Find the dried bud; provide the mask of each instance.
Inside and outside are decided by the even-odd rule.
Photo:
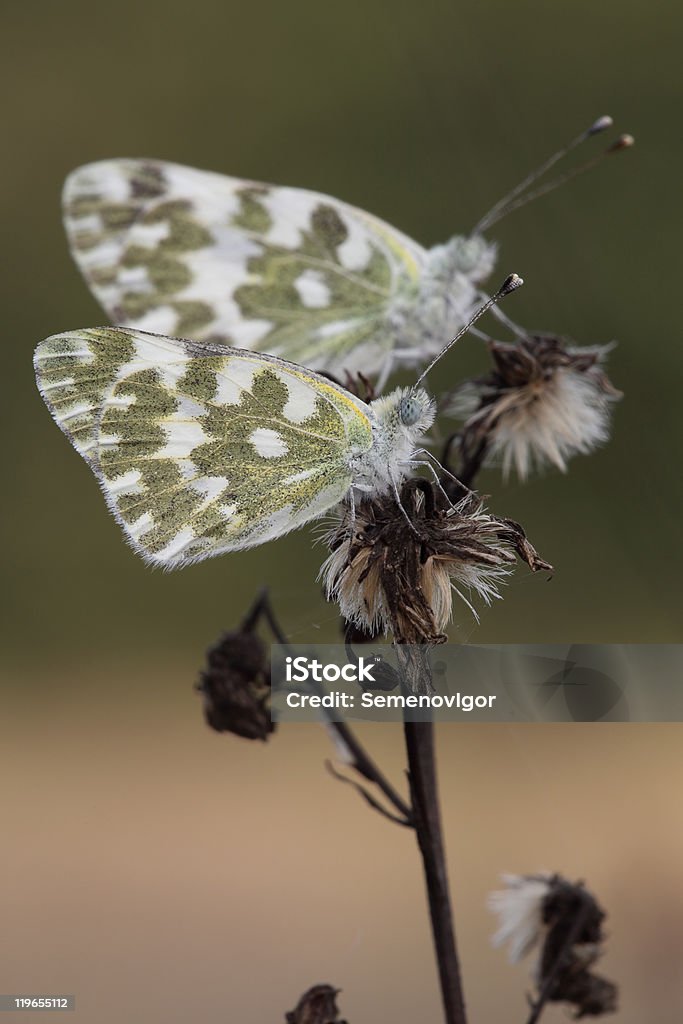
[[[622,395],[613,387],[601,366],[610,347],[570,348],[563,339],[547,335],[531,335],[515,344],[488,343],[495,367],[487,376],[464,383],[455,395],[450,412],[466,420],[459,440],[465,467],[473,459],[482,459],[488,464],[500,464],[506,478],[513,467],[522,480],[532,471],[552,464],[565,472],[568,459],[579,453],[586,454],[608,439],[610,404]]]
[[[569,1003],[574,1009],[576,1019],[588,1016],[597,1016],[617,1010],[618,991],[614,983],[589,971],[602,954],[604,912],[590,892],[580,883],[572,883],[559,876],[544,873],[530,876],[502,875],[506,888],[490,894],[488,907],[499,916],[500,926],[493,938],[494,946],[509,943],[509,960],[516,962],[540,945],[538,962],[534,972],[535,983],[544,1000]]]
[[[244,625],[240,630],[224,634],[207,653],[207,667],[202,671],[197,690],[202,694],[206,721],[217,732],[231,732],[244,738],[266,740],[275,727],[270,715],[270,673],[265,646],[258,636]]]
[[[393,495],[378,497],[356,506],[354,519],[348,505],[340,506],[341,517],[326,539],[331,551],[321,570],[328,598],[337,602],[346,621],[371,634],[391,633],[398,644],[432,644],[445,641],[444,630],[451,617],[453,588],[477,616],[461,587],[483,598],[486,603],[499,596],[497,586],[509,575],[517,553],[533,570],[552,568],[537,556],[518,524],[491,516],[476,495],[470,494],[453,507],[443,508],[438,505],[439,491],[422,479],[406,482],[401,493],[402,510]]]
[[[301,998],[294,1010],[285,1014],[286,1024],[348,1024],[339,1018],[339,1012],[336,1005],[336,997],[339,991],[328,984],[318,984],[309,989]]]

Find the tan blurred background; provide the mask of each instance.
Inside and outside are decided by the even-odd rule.
[[[0,991],[76,992],[82,1022],[277,1022],[308,984],[326,979],[343,988],[342,1008],[349,1021],[439,1022],[439,1004],[417,857],[412,838],[376,817],[325,775],[326,736],[314,725],[286,728],[265,748],[207,732],[191,687],[208,643],[240,617],[255,589],[268,582],[289,634],[297,641],[336,639],[336,616],[320,597],[315,577],[322,555],[307,533],[168,575],[148,569],[126,548],[87,469],[52,424],[32,382],[31,353],[35,342],[53,332],[104,322],[66,251],[58,207],[62,178],[77,164],[112,156],[154,156],[247,177],[314,188],[366,207],[428,245],[466,229],[533,165],[603,112],[637,136],[637,148],[492,229],[501,244],[500,273],[520,272],[527,285],[512,301],[517,320],[593,343],[620,340],[610,360],[612,379],[624,390],[610,446],[570,471],[504,487],[494,472],[481,479],[495,512],[517,518],[558,571],[550,584],[521,570],[476,631],[467,615],[451,638],[495,642],[680,642],[680,315],[678,310],[680,230],[680,12],[664,3],[447,2],[237,3],[10,3],[2,13],[3,181],[0,197],[6,251],[3,427],[5,446],[3,668],[0,711],[1,836]],[[473,1023],[523,1022],[526,974],[488,946],[493,923],[482,905],[500,870],[556,869],[588,880],[608,910],[611,935],[603,972],[622,983],[622,1024],[678,1024],[683,1016],[681,972],[683,839],[681,726],[501,726],[445,726],[439,731],[443,799],[460,940]],[[399,729],[368,728],[363,735],[397,780],[403,771]],[[482,350],[473,339],[451,355],[443,373],[453,379],[482,370]]]

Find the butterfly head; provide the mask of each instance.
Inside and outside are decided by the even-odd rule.
[[[387,395],[372,402],[371,407],[383,429],[390,435],[408,437],[415,440],[431,427],[435,417],[435,402],[422,387],[411,387],[397,389]]]
[[[370,405],[373,428],[373,441],[371,449],[353,460],[352,470],[355,486],[365,493],[382,494],[391,492],[404,476],[423,434],[431,427],[435,416],[435,403],[424,389],[417,387],[399,388],[384,396],[374,400]]]
[[[409,428],[417,427],[420,431],[430,425],[434,418],[433,401],[422,388],[414,390],[409,390],[401,394],[398,403],[398,418],[402,425]],[[422,425],[428,418],[429,422],[424,426]]]

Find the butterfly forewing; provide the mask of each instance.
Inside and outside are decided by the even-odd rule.
[[[342,499],[351,486],[350,455],[370,449],[372,433],[367,407],[340,388],[298,366],[267,355],[182,341],[121,328],[95,328],[53,336],[37,347],[35,362],[39,387],[56,421],[96,472],[109,505],[134,546],[149,561],[173,567],[226,551],[257,545],[311,520]]]
[[[78,169],[66,181],[63,213],[73,255],[95,294],[113,321],[140,329],[273,353],[315,369],[338,373],[343,370],[372,372],[385,365],[394,344],[386,315],[395,304],[413,299],[427,254],[423,248],[385,222],[331,197],[300,189],[269,186],[163,162],[130,159],[98,162]]]

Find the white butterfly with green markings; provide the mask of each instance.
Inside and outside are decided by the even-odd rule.
[[[94,163],[75,170],[67,180],[63,196],[65,225],[74,259],[113,323],[142,330],[269,353],[336,376],[360,371],[386,378],[396,364],[424,365],[472,315],[479,296],[479,284],[491,273],[496,249],[481,236],[459,237],[428,250],[378,218],[332,197],[301,189],[266,185],[155,160],[119,159]]]
[[[329,196],[296,188],[273,186],[156,160],[116,159],[89,164],[74,171],[66,181],[63,198],[65,224],[73,257],[113,323],[137,329],[273,354],[342,379],[345,372],[378,375],[380,388],[397,365],[424,365],[472,316],[481,297],[480,286],[494,268],[496,249],[481,233],[510,212],[595,164],[596,159],[530,191],[530,187],[571,150],[613,124],[605,115],[543,163],[491,208],[470,233],[428,250],[376,216]],[[629,147],[633,138],[623,135],[603,155]]]
[[[261,544],[323,514],[353,491],[376,494],[394,491],[407,472],[418,437],[433,423],[433,403],[423,389],[401,389],[368,405],[334,383],[304,368],[269,355],[169,338],[124,328],[95,328],[55,335],[38,345],[34,362],[39,388],[55,420],[96,474],[109,506],[135,549],[148,561],[173,568],[217,554]]]

